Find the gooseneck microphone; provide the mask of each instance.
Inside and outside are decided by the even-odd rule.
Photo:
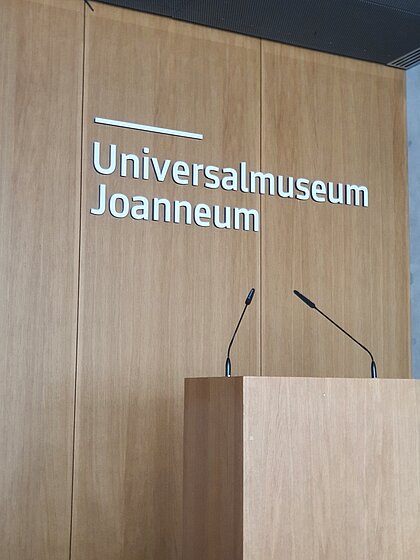
[[[342,332],[348,336],[352,340],[364,350],[368,353],[371,359],[371,377],[376,380],[377,377],[377,369],[375,361],[371,352],[363,345],[352,336],[340,326],[318,308],[315,303],[314,303],[305,296],[298,291],[293,289],[293,293],[299,298],[307,305],[311,308],[316,310]]]
[[[242,313],[238,323],[234,332],[228,348],[226,361],[225,364],[225,377],[231,377],[231,368],[230,351],[236,335],[242,320],[247,308],[252,301],[255,292],[255,288],[251,288],[245,301],[245,306]]]

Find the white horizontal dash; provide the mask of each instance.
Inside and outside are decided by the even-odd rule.
[[[179,130],[164,128],[129,122],[122,121],[96,117],[95,116],[94,121],[96,124],[100,124],[125,128],[149,132],[162,134],[182,137],[201,140],[203,139],[203,134]]]

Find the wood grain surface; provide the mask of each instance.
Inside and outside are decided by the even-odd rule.
[[[232,379],[187,379],[185,384],[184,493],[184,559],[225,560],[231,558],[249,560],[335,560],[339,558],[357,560],[416,560],[420,554],[420,384],[413,380],[379,380],[316,378],[248,377]]]
[[[5,560],[69,560],[74,405],[79,215],[83,21],[83,6],[76,0],[42,1],[0,0],[0,105],[0,275],[1,279],[0,310],[1,333],[0,350],[0,559]]]
[[[243,379],[238,377],[229,379],[201,379],[196,382],[185,380],[184,447],[183,560],[239,560],[243,558],[243,389]]]
[[[160,161],[166,158],[233,166],[244,158],[259,167],[259,80],[259,43],[243,37],[95,4],[95,12],[87,13],[83,169],[81,288],[77,406],[73,560],[149,560],[181,558],[182,526],[182,473],[183,383],[184,376],[223,375],[227,345],[250,288],[254,285],[259,293],[259,234],[152,221],[145,222],[89,214],[89,209],[97,205],[98,184],[104,182],[112,192],[216,204],[249,207],[249,198],[242,194],[175,184],[171,181],[145,181],[97,174],[92,166],[92,141],[117,144],[122,152],[140,154],[146,145]],[[259,305],[251,306],[232,354],[234,373],[258,371],[259,359]],[[159,135],[92,124],[95,116],[203,133],[203,141]]]
[[[335,560],[339,558],[357,560],[416,560],[420,554],[420,384],[414,380],[305,379],[289,378],[250,378],[244,380],[244,556],[248,560],[276,560],[283,557],[292,560]]]
[[[307,307],[292,294],[293,288],[302,292],[372,351],[377,363],[380,377],[410,377],[409,276],[405,113],[405,78],[403,72],[381,66],[267,42],[262,42],[262,168],[288,176],[369,186],[369,204],[368,208],[281,198],[264,197],[262,201],[262,298],[262,371],[267,375],[365,377],[370,375],[370,360],[367,354],[315,312]]]
[[[0,418],[1,422],[0,521],[6,560],[59,560],[70,555],[74,560],[179,560],[182,556],[182,476],[183,378],[223,375],[227,345],[250,287],[257,290],[232,350],[233,375],[368,377],[370,357],[292,295],[293,288],[302,291],[374,352],[380,377],[410,377],[409,289],[404,74],[398,70],[294,48],[92,2],[93,12],[80,0],[0,0],[1,57],[0,246],[2,289],[0,298],[1,336]],[[369,185],[369,208],[335,205],[202,187],[176,184],[168,177],[164,181],[139,179],[114,173],[99,174],[92,166],[93,142],[101,143],[101,160],[105,166],[110,143],[126,154],[144,155],[144,147],[161,164],[166,159],[235,168],[243,161],[251,169],[289,176]],[[100,183],[106,184],[108,195],[156,197],[223,207],[254,208],[260,212],[259,233],[154,221],[94,215]],[[95,116],[200,133],[203,141],[94,124]],[[74,494],[71,502],[74,457]]]

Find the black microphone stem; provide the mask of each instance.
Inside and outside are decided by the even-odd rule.
[[[231,340],[228,348],[227,357],[228,359],[230,356],[230,352],[234,339],[239,328],[241,322],[246,311],[247,305],[245,305],[245,306],[242,313],[238,323]]]
[[[230,351],[236,335],[242,320],[247,308],[250,304],[253,298],[255,291],[254,287],[249,292],[245,301],[245,305],[231,340],[228,348],[226,361],[225,364],[225,377],[231,377],[231,368]]]
[[[375,361],[372,354],[369,350],[339,325],[333,320],[319,309],[314,302],[313,302],[297,290],[293,290],[294,294],[309,307],[317,311],[325,318],[352,340],[364,350],[368,353],[371,359],[371,377],[375,379],[377,378],[377,369]]]
[[[239,327],[247,308],[247,304],[245,304],[245,306],[235,330],[229,345],[227,355],[225,366],[225,376],[227,377],[231,377],[231,369],[230,352],[232,345]]]
[[[317,311],[341,331],[349,337],[358,345],[368,353],[371,359],[371,378],[377,378],[376,364],[373,356],[371,352],[363,345],[350,334],[346,331],[339,325],[324,313],[316,306],[313,308]]]

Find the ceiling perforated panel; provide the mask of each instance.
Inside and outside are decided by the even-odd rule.
[[[420,0],[205,0],[99,0],[105,3],[161,15],[181,20],[312,49],[385,64],[389,64],[420,48]]]

